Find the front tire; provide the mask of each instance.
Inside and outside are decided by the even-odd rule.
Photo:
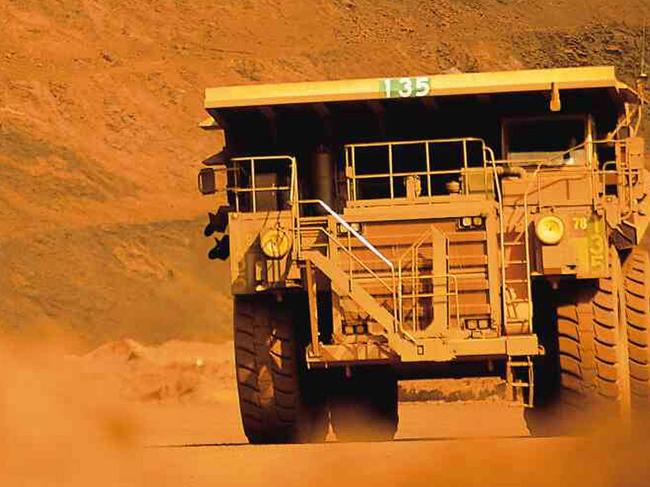
[[[306,369],[296,321],[300,317],[299,306],[275,302],[271,296],[240,297],[236,296],[234,302],[235,359],[239,401],[243,430],[249,441],[254,444],[287,443],[298,443],[324,440],[328,429],[327,412],[323,389],[319,385],[319,377],[310,373]]]
[[[621,314],[623,296],[620,261],[616,252],[612,251],[611,276],[576,288],[567,289],[557,310],[559,363],[560,367],[560,403],[563,420],[568,423],[569,431],[582,430],[588,420],[621,419],[629,415],[629,386],[626,331]]]

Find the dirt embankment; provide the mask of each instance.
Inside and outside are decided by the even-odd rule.
[[[94,385],[99,389],[109,389],[114,399],[133,403],[207,405],[237,404],[233,341],[218,344],[177,340],[171,340],[158,345],[145,345],[128,338],[106,343],[83,355],[67,354],[61,358],[59,366],[64,372],[78,375],[85,383]],[[431,401],[464,403],[474,401],[507,402],[505,383],[496,378],[418,380],[401,381],[399,387],[399,401],[404,402],[422,402]],[[17,349],[29,356],[29,349],[34,345],[25,346],[25,341],[20,339],[21,346]],[[68,342],[62,349],[69,348]]]
[[[227,295],[229,281],[226,264],[210,262],[205,256],[206,244],[199,235],[201,223],[197,220],[168,220],[138,224],[102,224],[76,229],[63,228],[30,235],[29,239],[17,238],[0,239],[0,254],[2,258],[0,277],[0,305],[2,330],[13,334],[46,337],[61,334],[78,336],[79,351],[107,341],[127,337],[146,342],[160,342],[173,338],[218,341],[230,338],[230,305]]]
[[[173,2],[169,1],[7,0],[0,4],[0,269],[0,327],[23,331],[48,323],[76,331],[94,346],[109,337],[130,335],[157,342],[177,336],[213,339],[223,310],[224,268],[203,260],[210,243],[201,236],[203,213],[217,204],[198,196],[194,187],[198,162],[218,149],[219,141],[198,131],[203,88],[211,85],[445,72],[451,69],[466,71],[614,63],[628,81],[636,72],[643,19],[650,11],[646,1],[446,0],[433,2],[374,0],[286,0]]]

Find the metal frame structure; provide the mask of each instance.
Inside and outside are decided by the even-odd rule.
[[[237,168],[230,168],[235,174],[234,185],[226,189],[235,198],[237,212],[240,207],[239,197],[243,194],[252,194],[252,213],[257,211],[255,202],[257,193],[283,191],[288,192],[294,245],[293,259],[300,262],[307,262],[306,253],[324,250],[327,257],[334,249],[343,252],[347,259],[348,286],[354,286],[356,266],[389,291],[392,297],[390,311],[393,316],[393,327],[385,330],[386,336],[397,335],[405,339],[417,347],[421,340],[407,331],[405,325],[404,303],[407,298],[416,303],[417,314],[417,303],[424,298],[438,296],[434,291],[430,296],[423,294],[412,284],[414,279],[429,279],[433,282],[445,280],[445,290],[453,283],[454,292],[445,292],[445,296],[456,300],[455,319],[460,323],[461,315],[458,300],[458,276],[448,272],[419,275],[417,270],[409,273],[405,270],[417,259],[417,251],[432,234],[431,229],[422,234],[395,264],[380,251],[339,214],[321,200],[299,200],[298,193],[297,162],[294,157],[286,155],[272,156],[240,157],[231,160],[233,164],[249,165],[252,184],[250,188],[238,187]],[[483,171],[485,181],[491,181],[494,191],[488,190],[489,184],[484,185],[483,198],[488,199],[490,195],[498,203],[499,239],[500,255],[504,255],[505,246],[502,217],[501,194],[493,152],[481,138],[457,138],[365,144],[351,144],[346,146],[346,154],[352,158],[345,161],[354,165],[354,154],[357,147],[386,147],[390,154],[393,148],[405,145],[423,145],[426,149],[427,172],[418,171],[372,175],[367,177],[388,178],[392,186],[395,177],[406,177],[414,175],[424,175],[428,178],[443,174],[457,174],[462,177],[469,168],[467,143],[479,143],[482,156],[481,167],[475,168]],[[289,162],[290,174],[290,186],[257,187],[254,182],[257,161]],[[434,144],[461,144],[463,157],[462,168],[454,171],[432,171],[429,147]],[[387,266],[390,284],[355,255],[352,246],[352,237]],[[500,285],[505,310],[507,306],[505,263],[502,258]],[[328,217],[345,229],[346,243],[335,235],[337,229],[327,228]],[[325,212],[325,216],[304,216],[302,208],[310,205],[316,206]],[[305,246],[305,240],[314,240],[314,231],[327,239],[325,244],[313,243]],[[353,188],[357,177],[353,169],[346,181],[349,188]],[[404,293],[405,279],[411,279],[412,293]],[[461,192],[461,196],[470,196],[466,187]],[[506,329],[508,317],[505,312],[503,325]],[[411,330],[417,330],[418,326],[412,321]],[[411,256],[411,261],[405,261],[406,256]],[[348,202],[353,206],[354,199]]]
[[[466,138],[433,139],[409,141],[395,141],[368,143],[352,144],[344,145],[346,174],[347,202],[352,205],[359,204],[358,189],[357,181],[370,180],[379,180],[388,179],[390,195],[390,200],[396,199],[394,192],[396,178],[405,178],[415,176],[425,176],[427,180],[427,194],[419,197],[415,202],[423,202],[427,197],[431,201],[436,196],[432,194],[431,187],[432,177],[450,175],[457,175],[461,177],[461,193],[469,195],[469,185],[462,183],[463,176],[467,176],[469,170],[474,169],[483,169],[484,177],[484,193],[486,198],[490,195],[488,190],[490,178],[488,168],[488,162],[485,142],[483,139],[467,137]],[[357,151],[366,148],[385,148],[387,152],[387,158],[389,169],[389,173],[357,174]],[[394,149],[408,146],[424,146],[426,171],[419,171],[394,172]],[[462,151],[462,162],[459,169],[453,170],[432,170],[432,164],[431,147],[445,144],[460,144]],[[479,167],[470,168],[468,164],[468,147],[469,143],[479,143],[481,148],[480,152],[483,158]]]
[[[235,211],[240,213],[242,205],[240,197],[243,195],[251,195],[251,213],[257,213],[257,195],[260,193],[265,193],[269,192],[276,193],[286,192],[288,197],[287,202],[293,201],[298,187],[291,180],[288,186],[269,186],[257,187],[256,182],[257,169],[256,165],[258,161],[273,162],[285,161],[289,163],[290,176],[292,180],[296,171],[296,158],[288,155],[272,156],[256,156],[231,158],[229,165],[226,170],[226,175],[232,175],[234,185],[228,185],[226,189],[229,195],[233,196],[235,203]],[[246,165],[250,175],[251,187],[246,187],[240,186],[239,176]]]

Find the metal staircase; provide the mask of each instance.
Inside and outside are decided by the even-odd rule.
[[[298,207],[294,222],[296,235],[295,239],[297,246],[297,260],[308,264],[306,268],[308,273],[312,272],[312,266],[316,268],[330,281],[332,289],[339,298],[352,300],[370,319],[379,324],[382,330],[381,335],[387,338],[390,342],[394,340],[398,327],[396,273],[393,263],[389,260],[346,221],[321,200],[303,200],[298,205],[314,205],[326,216],[301,216]],[[360,259],[353,251],[351,242],[353,238],[380,259],[388,270],[380,275]],[[386,306],[375,299],[359,282],[369,280],[382,287],[390,297]],[[335,235],[338,231],[327,226],[331,216],[345,233],[347,242],[343,242]],[[309,292],[310,300],[315,300],[315,293]],[[333,260],[334,252],[340,256],[337,261]],[[347,259],[347,265],[342,265],[343,259]],[[316,348],[317,344],[313,343],[311,348]],[[390,277],[389,281],[385,278],[386,274]]]
[[[387,338],[394,333],[395,327],[395,317],[360,285],[348,277],[348,275],[323,254],[316,251],[305,251],[302,256],[311,262],[330,280],[333,291],[339,296],[343,298],[350,298],[374,320],[382,326],[386,331],[385,335]]]
[[[503,237],[503,249],[502,253],[503,265],[504,299],[504,327],[507,333],[532,333],[532,295],[530,274],[529,239],[529,223],[527,209],[524,209],[522,219],[523,229],[505,229]]]
[[[506,366],[506,379],[512,400],[521,402],[525,407],[533,407],[534,399],[534,371],[532,358],[528,356],[522,357],[509,357]]]
[[[317,323],[317,295],[315,269],[327,278],[334,295],[343,302],[352,301],[365,316],[365,321],[376,323],[372,334],[382,336],[390,348],[400,353],[403,359],[407,356],[415,357],[424,353],[425,348],[418,336],[414,335],[418,327],[418,321],[427,322],[421,314],[424,302],[436,307],[444,300],[442,322],[446,322],[448,316],[447,301],[450,296],[458,296],[458,286],[453,277],[446,273],[434,274],[432,267],[419,275],[419,253],[423,245],[437,242],[436,233],[444,241],[442,234],[433,228],[427,230],[406,252],[396,265],[388,259],[339,215],[321,201],[313,200],[300,203],[317,205],[325,210],[345,232],[345,237],[337,237],[341,228],[334,229],[327,224],[328,217],[298,217],[295,223],[298,252],[297,260],[303,264],[305,270],[312,325],[312,339],[310,353],[317,355],[319,349]],[[352,239],[362,243],[364,251],[371,251],[385,266],[385,270],[372,269],[356,255],[351,244]],[[441,360],[453,358],[446,352],[437,352]],[[378,299],[368,288],[383,289]],[[405,326],[407,321],[411,325],[407,330]],[[453,283],[453,289],[449,289],[449,282]],[[440,292],[434,292],[433,287],[438,288]]]
[[[340,215],[321,200],[294,200],[292,206],[294,233],[294,258],[306,272],[312,334],[311,353],[318,357],[319,346],[318,325],[317,286],[322,286],[324,276],[337,299],[344,304],[341,308],[344,322],[349,313],[353,321],[358,308],[362,322],[376,324],[372,335],[383,337],[386,344],[404,360],[421,360],[425,355],[430,360],[451,360],[454,354],[440,344],[447,339],[447,329],[452,319],[460,326],[461,317],[457,276],[450,273],[449,254],[449,241],[435,235],[437,230],[433,227],[413,243],[403,256],[393,263]],[[519,216],[507,225],[504,221],[504,207],[493,154],[486,148],[486,159],[492,167],[498,212],[500,253],[502,258],[500,282],[503,310],[502,335],[528,335],[532,333],[532,298],[530,274],[529,221],[527,205],[520,209]],[[532,398],[533,379],[532,359],[528,356],[520,356],[514,348],[512,356],[506,363],[508,385],[514,396],[523,398],[526,403]],[[440,247],[445,260],[442,265],[433,263],[432,257]],[[439,328],[430,316],[444,316],[443,326]],[[307,204],[315,207],[315,211],[302,211]],[[367,256],[373,253],[373,263],[369,267]],[[438,311],[432,314],[433,306]]]

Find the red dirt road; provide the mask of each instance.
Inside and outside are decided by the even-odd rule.
[[[525,426],[521,409],[502,402],[467,402],[463,403],[401,403],[400,408],[400,427],[395,441],[375,443],[337,443],[331,434],[326,444],[304,445],[250,446],[241,433],[237,409],[233,406],[198,410],[193,414],[172,407],[143,411],[150,422],[146,438],[159,446],[145,449],[140,466],[145,469],[160,467],[157,473],[164,477],[163,485],[181,485],[190,487],[274,485],[291,486],[425,486],[438,485],[447,487],[527,485],[533,487],[567,486],[602,487],[648,485],[647,438],[622,438],[612,431],[602,432],[590,438],[531,438]],[[182,422],[174,421],[174,415],[182,415]],[[155,425],[163,428],[154,431]]]
[[[28,487],[67,486],[74,487],[155,486],[248,486],[259,485],[394,486],[398,485],[485,486],[495,485],[624,487],[647,486],[650,472],[647,460],[647,436],[629,437],[611,429],[583,439],[553,438],[530,438],[523,421],[522,409],[498,400],[445,403],[418,402],[400,403],[401,418],[397,441],[378,443],[336,443],[331,436],[325,444],[286,446],[249,446],[242,435],[233,383],[230,347],[196,343],[171,342],[159,347],[144,347],[130,340],[109,344],[83,357],[63,356],[60,352],[19,346],[0,353],[0,485]]]
[[[396,441],[388,443],[356,444],[348,443],[298,446],[244,447],[229,446],[148,451],[144,458],[166,465],[177,465],[164,478],[170,485],[197,486],[219,485],[238,486],[267,485],[298,486],[422,486],[439,485],[447,487],[528,485],[532,486],[575,485],[567,481],[571,478],[575,479],[575,471],[568,472],[554,466],[550,473],[538,460],[572,456],[576,447],[575,440],[539,439],[500,439],[496,440],[434,440]],[[579,485],[616,485],[611,483],[595,481]]]

